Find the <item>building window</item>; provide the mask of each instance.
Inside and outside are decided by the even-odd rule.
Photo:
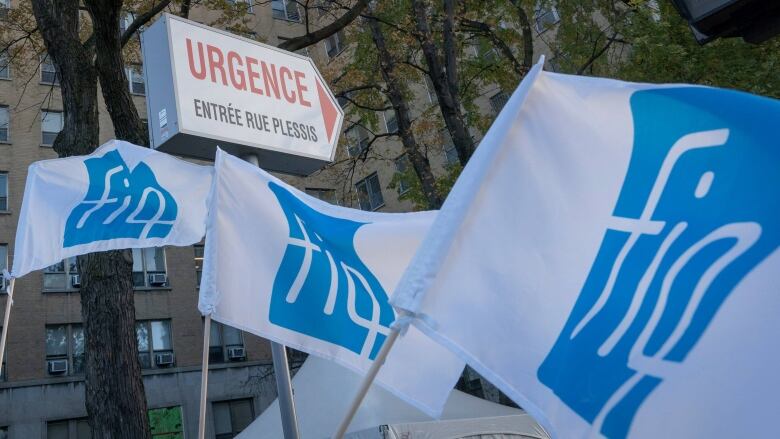
[[[535,17],[535,26],[537,33],[542,33],[557,23],[560,19],[559,15],[556,8],[552,6],[548,7],[537,7],[534,17]]]
[[[47,430],[46,439],[92,439],[91,431],[87,419],[72,419],[70,420],[64,420],[48,422],[47,425]]]
[[[358,194],[358,198],[360,209],[370,211],[376,210],[384,205],[384,202],[378,177],[378,176],[375,172],[364,179],[358,182],[355,186]]]
[[[429,103],[437,102],[437,97],[434,85],[430,77],[425,73],[423,76]]]
[[[41,83],[45,84],[56,85],[60,85],[60,75],[56,65],[53,60],[48,54],[42,57],[40,66],[41,76]]]
[[[0,19],[3,19],[7,18],[10,8],[10,0],[0,0]],[[0,434],[0,439],[2,439],[5,437]]]
[[[158,288],[168,286],[165,253],[164,249],[160,247],[152,247],[154,248],[132,249],[133,261],[133,283],[135,288]]]
[[[296,0],[271,0],[273,17],[275,18],[298,22],[300,21],[300,14]]]
[[[385,123],[387,133],[394,133],[398,132],[398,123],[395,111],[394,109],[390,109],[383,112],[383,116]]]
[[[408,175],[407,172],[410,168],[410,162],[407,154],[405,152],[404,154],[395,159],[395,165],[396,171],[399,175],[398,184],[398,189],[399,195],[408,192],[411,187],[410,179],[411,175]]]
[[[9,142],[10,136],[9,137],[10,119],[10,114],[9,107],[0,105],[0,143],[5,143]]]
[[[199,289],[201,282],[203,265],[204,253],[204,245],[200,244],[193,245],[194,251],[194,259],[196,274],[196,284]]]
[[[455,165],[459,163],[459,159],[457,150],[453,142],[449,133],[445,132],[441,135],[443,136],[444,145],[443,147],[446,161],[448,165]]]
[[[154,439],[183,439],[184,437],[181,406],[173,406],[175,407],[161,408],[148,410],[148,413],[151,436]]]
[[[173,367],[175,361],[171,338],[171,329],[170,320],[151,320],[149,321],[140,321],[136,322],[136,331],[139,355],[139,359],[142,369]]]
[[[7,51],[0,51],[0,79],[10,79],[10,58]],[[2,12],[2,6],[0,6],[0,15]],[[3,2],[0,0],[0,4]]]
[[[135,19],[135,14],[131,12],[123,12],[120,21],[120,35],[125,33],[127,29],[128,29]]]
[[[213,402],[212,409],[214,420],[215,439],[230,439],[235,437],[249,425],[254,419],[254,412],[252,400],[248,398],[227,401]]]
[[[0,244],[0,274],[4,270],[8,269],[8,244]],[[8,291],[6,291],[6,284],[5,279],[0,277],[0,292],[4,293]]]
[[[309,195],[329,203],[334,204],[338,204],[336,195],[336,191],[334,189],[320,188],[306,188],[305,192]]]
[[[329,59],[333,59],[344,50],[345,37],[342,29],[326,39],[324,43],[327,55],[328,55]]]
[[[144,77],[143,70],[142,66],[138,65],[134,65],[127,67],[126,72],[128,79],[130,91],[132,94],[139,95],[145,95],[145,82]]]
[[[346,131],[348,143],[348,153],[350,157],[357,157],[368,147],[370,139],[368,131],[362,125],[355,124]]]
[[[500,112],[509,99],[509,95],[506,92],[502,91],[490,97],[490,103],[493,110],[496,114],[500,113]]]
[[[76,257],[71,257],[58,263],[45,268],[43,271],[43,287],[44,291],[77,291],[81,284]]]
[[[209,349],[209,363],[222,363],[232,361],[242,361],[246,359],[243,337],[242,331],[238,329],[213,321],[210,326]]]
[[[8,183],[8,174],[5,172],[0,172],[0,211],[4,212],[9,210],[8,201],[8,194],[9,190]]]
[[[59,325],[46,325],[46,353],[47,371],[49,375],[68,375],[83,374],[85,357],[84,350],[84,336],[81,324],[63,324]]]
[[[44,110],[41,114],[41,127],[42,135],[41,146],[52,146],[57,136],[63,127],[63,116],[61,112],[57,111]]]

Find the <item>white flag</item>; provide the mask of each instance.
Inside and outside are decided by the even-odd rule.
[[[260,169],[220,150],[215,161],[215,181],[210,206],[199,307],[203,314],[211,314],[213,319],[297,349],[330,359],[359,372],[365,372],[374,360],[396,317],[387,299],[435,217],[435,212],[392,214],[369,212],[332,205],[303,193]],[[439,414],[464,365],[457,357],[415,330],[397,342],[378,378],[380,384],[434,417]],[[408,373],[421,368],[438,370],[436,376],[420,381]]]
[[[79,156],[35,162],[30,166],[17,231],[12,276],[17,277],[59,262],[66,258],[98,251],[129,248],[140,248],[170,245],[184,246],[200,242],[205,232],[207,198],[212,182],[213,168],[189,163],[169,155],[122,141],[111,140],[87,156]]]
[[[510,99],[460,177],[390,303],[419,315],[413,324],[454,351],[531,414],[556,437],[663,438],[766,437],[775,435],[780,389],[780,297],[777,286],[780,282],[780,102],[743,93],[688,85],[657,86],[546,73],[537,65]]]

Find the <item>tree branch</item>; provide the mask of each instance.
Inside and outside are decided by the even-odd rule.
[[[326,26],[313,32],[308,32],[304,35],[287,40],[277,46],[281,49],[289,51],[295,51],[312,45],[331,36],[344,28],[348,25],[367,7],[369,0],[358,0],[358,2],[338,19]]]
[[[155,5],[150,9],[136,17],[121,36],[120,44],[123,48],[138,29],[149,21],[166,7],[170,4],[171,0],[162,0],[161,2]]]

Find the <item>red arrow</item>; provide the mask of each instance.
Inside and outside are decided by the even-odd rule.
[[[338,108],[333,103],[330,96],[321,84],[319,80],[316,81],[318,94],[327,136],[329,142],[331,142],[333,133],[335,129],[339,114]]]

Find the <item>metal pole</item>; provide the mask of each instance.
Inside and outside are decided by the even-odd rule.
[[[332,439],[342,439],[355,415],[377,375],[380,369],[384,363],[388,354],[399,335],[400,331],[398,328],[393,328],[388,336],[363,380],[360,387],[347,412],[340,424],[337,431]]]
[[[274,372],[276,380],[279,406],[283,430],[285,439],[298,439],[300,438],[289,369],[285,346],[275,342],[271,342],[272,353]],[[255,154],[248,154],[241,157],[244,160],[256,166],[259,166],[259,157]]]
[[[207,401],[208,373],[209,359],[210,337],[211,315],[209,314],[204,317],[204,333],[203,342],[202,365],[201,390],[200,399],[199,424],[199,439],[205,439],[205,424]]]

